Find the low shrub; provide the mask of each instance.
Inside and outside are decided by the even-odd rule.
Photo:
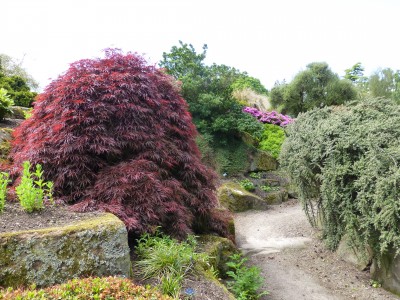
[[[262,150],[269,152],[274,158],[278,158],[279,155],[281,150],[281,147],[285,138],[285,133],[283,129],[279,126],[271,124],[264,124],[264,130],[261,139],[259,143],[259,148]]]
[[[63,284],[43,289],[36,289],[34,286],[26,290],[20,289],[14,290],[10,288],[8,289],[0,290],[0,300],[45,300],[62,299],[71,300],[75,299],[86,300],[98,299],[117,300],[126,300],[130,299],[145,300],[152,300],[156,299],[165,300],[173,299],[168,296],[161,294],[154,289],[136,285],[128,279],[115,277],[92,278],[79,279],[73,279]]]
[[[49,181],[44,181],[43,176],[43,172],[42,168],[40,164],[36,164],[36,168],[34,173],[30,173],[31,165],[29,161],[25,161],[23,164],[23,173],[20,184],[15,188],[16,193],[21,205],[25,211],[29,213],[34,211],[41,210],[44,206],[44,201],[46,200],[52,203],[52,193],[53,183]]]
[[[197,242],[194,236],[188,236],[187,240],[180,242],[166,235],[160,234],[153,236],[145,233],[139,240],[135,249],[138,257],[136,264],[138,271],[138,275],[144,279],[155,278],[159,281],[162,292],[175,298],[179,296],[182,282],[186,274],[195,270],[196,264],[204,265],[208,263],[209,257],[204,253],[196,253]]]
[[[227,283],[229,288],[234,294],[238,300],[255,300],[260,298],[263,296],[268,294],[267,290],[262,292],[259,291],[263,284],[263,279],[260,273],[261,271],[257,266],[247,267],[245,264],[248,259],[241,256],[241,254],[235,254],[230,256],[230,260],[226,265],[232,269],[226,273],[232,280]]]
[[[400,174],[399,170],[400,156],[400,107],[392,101],[383,99],[367,99],[363,101],[349,103],[343,106],[315,109],[299,116],[295,123],[286,128],[288,136],[283,144],[280,160],[281,166],[287,170],[299,193],[299,197],[312,224],[322,221],[324,238],[331,249],[335,249],[344,235],[360,250],[369,245],[379,261],[380,256],[391,249],[400,252]]]
[[[7,186],[10,181],[9,178],[9,174],[5,172],[0,172],[0,213],[3,211],[7,194]]]

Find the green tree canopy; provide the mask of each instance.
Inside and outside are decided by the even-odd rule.
[[[369,77],[368,86],[370,94],[374,97],[382,97],[395,100],[398,103],[400,103],[400,70],[395,71],[390,68],[386,68],[384,69],[380,69],[375,72]]]
[[[34,80],[32,76],[29,74],[27,72],[22,66],[22,61],[18,62],[15,59],[8,55],[4,54],[0,54],[0,74],[2,74],[6,76],[7,77],[11,77],[16,76],[22,78],[30,89],[36,90],[39,86],[38,82]]]
[[[280,107],[282,112],[296,117],[299,113],[318,107],[341,104],[356,97],[356,91],[349,80],[339,79],[338,75],[332,72],[327,63],[323,62],[315,62],[307,65],[306,70],[299,72],[294,78],[292,82],[288,83],[276,84],[271,91],[270,96],[271,104],[275,107]]]
[[[204,44],[202,53],[197,54],[193,46],[179,41],[179,46],[173,46],[169,53],[163,53],[163,59],[160,63],[160,67],[165,68],[166,72],[174,77],[181,82],[182,88],[182,95],[187,102],[195,124],[200,133],[210,137],[226,138],[230,135],[243,131],[254,131],[255,129],[262,131],[262,126],[252,117],[242,113],[242,106],[231,96],[234,88],[248,87],[266,92],[266,90],[257,79],[251,77],[246,73],[229,66],[213,64],[210,66],[205,65],[204,60],[206,58],[207,46]]]

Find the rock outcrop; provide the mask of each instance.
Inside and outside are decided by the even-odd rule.
[[[107,213],[62,227],[51,227],[43,229],[4,233],[0,233],[0,286],[7,287],[16,287],[34,284],[40,287],[61,283],[70,279],[86,276],[103,276],[116,275],[129,277],[131,273],[131,265],[125,225],[118,218],[111,214]]]
[[[218,198],[221,205],[226,208],[233,212],[241,212],[252,209],[264,210],[267,209],[268,203],[263,199],[252,193],[247,191],[241,187],[238,183],[232,182],[224,182],[218,189]]]

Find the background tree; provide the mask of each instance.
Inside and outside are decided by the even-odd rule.
[[[173,46],[169,53],[163,53],[163,59],[160,63],[161,67],[165,68],[166,72],[174,77],[181,82],[182,88],[182,96],[188,102],[190,111],[198,130],[208,139],[218,140],[219,142],[228,140],[234,135],[244,130],[251,131],[255,128],[261,128],[254,119],[242,113],[243,104],[240,104],[232,95],[234,89],[249,87],[261,92],[266,93],[267,91],[258,80],[247,75],[246,73],[225,65],[220,65],[214,64],[208,67],[203,63],[206,57],[207,45],[203,45],[203,53],[197,54],[193,46],[180,41],[178,46]]]
[[[38,82],[29,74],[27,72],[22,66],[23,60],[19,61],[20,62],[17,61],[13,58],[5,54],[0,54],[0,73],[8,77],[17,76],[22,78],[30,89],[36,90],[39,86]]]
[[[395,71],[390,68],[381,69],[376,71],[369,77],[368,86],[370,94],[374,97],[382,97],[395,100],[396,102],[400,103],[400,70]]]
[[[308,65],[306,70],[299,72],[294,78],[292,82],[275,85],[270,94],[271,104],[275,107],[280,107],[283,113],[293,116],[297,116],[300,112],[304,112],[313,108],[318,107],[341,104],[356,97],[356,91],[349,80],[340,80],[337,74],[333,73],[326,63],[315,62]]]
[[[17,63],[9,56],[4,54],[0,54],[0,87],[6,90],[9,97],[13,100],[15,105],[30,107],[32,104],[37,94],[36,92],[31,91],[31,89],[36,89],[38,86],[37,82],[21,67],[21,63]]]
[[[152,66],[148,66],[143,58],[131,53],[124,55],[116,51],[108,50],[104,59],[86,59],[71,64],[69,70],[54,81],[38,97],[33,114],[16,129],[11,156],[13,163],[11,170],[14,177],[21,177],[21,162],[29,160],[33,165],[40,163],[43,167],[46,179],[54,182],[55,196],[72,205],[75,210],[84,211],[99,209],[113,213],[123,220],[131,234],[139,235],[145,232],[152,232],[159,226],[170,235],[182,237],[189,233],[213,231],[226,236],[227,228],[223,214],[215,209],[218,203],[215,194],[215,174],[201,163],[200,154],[194,140],[196,131],[184,100],[171,77]]]

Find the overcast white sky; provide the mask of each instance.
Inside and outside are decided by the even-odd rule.
[[[24,58],[23,65],[34,78],[39,81],[42,88],[66,70],[69,64],[80,59],[102,56],[102,48],[114,47],[143,54],[153,65],[162,58],[162,53],[167,52],[181,40],[186,43],[192,43],[199,53],[203,44],[208,44],[207,63],[225,64],[247,72],[260,80],[269,90],[276,80],[290,80],[311,61],[326,61],[335,72],[342,76],[345,70],[359,61],[366,67],[366,76],[379,67],[389,67],[400,70],[400,45],[399,32],[400,0],[394,0],[245,0],[54,0],[1,0],[1,18],[0,52],[18,59]]]

